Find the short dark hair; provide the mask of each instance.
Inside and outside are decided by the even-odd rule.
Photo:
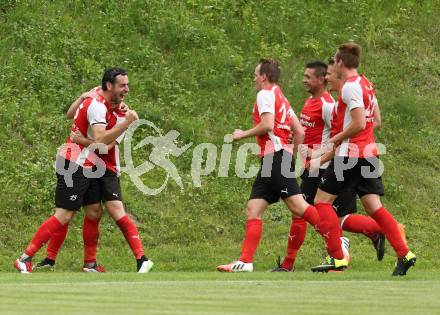
[[[306,68],[313,69],[314,69],[314,73],[316,77],[325,77],[326,75],[327,70],[327,66],[324,62],[320,61],[314,61],[306,64]]]
[[[328,61],[328,65],[332,65],[332,67],[335,63],[335,61],[334,57],[330,57]]]
[[[338,47],[338,51],[335,56],[336,62],[339,62],[339,60],[343,60],[342,61],[347,68],[356,68],[359,66],[361,51],[361,46],[355,43],[346,43],[344,44],[343,44]]]
[[[267,58],[263,58],[261,59],[260,60],[260,71],[259,69],[260,75],[261,75],[265,74],[268,79],[269,83],[278,83],[280,76],[280,69],[279,64],[275,59]]]
[[[103,90],[105,91],[107,90],[107,86],[106,83],[109,82],[112,84],[114,84],[118,75],[124,75],[124,76],[128,75],[127,71],[121,68],[114,67],[116,68],[110,68],[105,70],[102,78],[102,82],[101,85]]]

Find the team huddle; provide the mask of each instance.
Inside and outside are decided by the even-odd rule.
[[[292,218],[285,259],[272,270],[276,272],[293,272],[297,254],[305,239],[308,223],[323,237],[328,254],[323,263],[311,268],[315,272],[343,271],[349,264],[349,240],[342,236],[342,230],[363,234],[371,240],[379,260],[383,259],[386,238],[398,256],[393,275],[403,276],[416,261],[416,256],[408,249],[403,228],[382,204],[380,198],[384,193],[381,177],[379,150],[374,137],[374,129],[381,126],[380,112],[373,87],[366,77],[358,73],[361,49],[357,44],[349,43],[340,46],[328,65],[319,61],[307,63],[302,82],[311,95],[306,101],[298,119],[278,84],[281,69],[274,59],[261,59],[255,70],[255,84],[257,95],[253,110],[254,128],[245,131],[237,129],[232,133],[235,141],[255,136],[260,149],[261,166],[253,185],[246,209],[245,235],[239,259],[216,268],[223,272],[252,272],[254,255],[262,237],[264,212],[269,205],[282,199],[292,214]],[[146,257],[136,226],[124,211],[119,180],[119,146],[127,129],[139,117],[122,102],[128,91],[128,75],[123,69],[115,68],[105,71],[100,87],[85,93],[72,104],[67,115],[73,119],[70,135],[57,157],[57,184],[55,196],[55,213],[41,225],[23,253],[14,263],[15,268],[24,274],[40,268],[53,267],[58,253],[66,237],[69,223],[81,206],[85,208],[83,227],[84,255],[83,272],[105,272],[104,268],[97,263],[96,255],[99,235],[99,222],[103,212],[103,205],[121,230],[135,257],[137,272],[144,273],[151,270],[153,262]],[[48,241],[46,258],[34,265],[31,258]],[[304,171],[301,176],[301,186],[297,181],[295,171],[295,157],[300,154]],[[368,216],[356,214],[356,194]],[[335,92],[338,97],[336,102],[329,92]]]

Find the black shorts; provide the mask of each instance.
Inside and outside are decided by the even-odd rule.
[[[333,195],[339,195],[344,189],[353,189],[358,194],[360,198],[368,194],[375,194],[380,196],[384,196],[384,190],[381,178],[379,172],[379,165],[378,167],[379,157],[374,160],[368,160],[364,158],[355,159],[346,157],[335,157],[330,164],[322,177],[319,187],[322,190]],[[348,165],[353,165],[349,169]]]
[[[333,204],[333,207],[337,213],[338,217],[343,217],[348,214],[356,213],[357,209],[356,202],[356,191],[351,188],[347,188],[340,192]],[[324,169],[319,169],[319,173],[318,176],[310,177],[307,169],[301,176],[302,181],[300,187],[303,194],[304,199],[310,204],[314,204],[316,193],[321,181],[321,178],[324,174],[326,170]]]
[[[71,176],[64,176],[57,172],[57,182],[55,194],[55,207],[73,211],[78,211],[83,206],[98,203],[102,201],[118,200],[122,200],[120,185],[119,179],[116,174],[108,170],[105,173],[101,178],[88,178],[84,175],[84,171],[82,167],[76,165],[76,170]],[[70,163],[69,161],[65,160],[65,169],[69,169]]]
[[[79,166],[76,166],[77,168],[75,172],[70,175],[62,175],[57,172],[57,181],[55,195],[55,207],[73,211],[78,211],[84,203],[85,197],[91,185],[93,179],[88,178],[84,175],[83,168]],[[70,164],[69,162],[66,162],[66,166]]]
[[[93,204],[100,203],[102,199],[101,194],[101,189],[99,181],[99,178],[91,178],[90,181],[89,187],[84,196],[82,206],[85,206]]]
[[[100,188],[100,195],[103,202],[107,201],[111,201],[118,200],[122,201],[122,196],[120,183],[120,179],[117,174],[107,169],[105,173],[102,177],[98,179],[98,183]]]
[[[84,197],[83,204],[81,205],[85,206],[97,203],[108,201],[118,200],[122,201],[122,197],[119,177],[113,172],[107,169],[104,175],[100,178],[96,178],[90,179],[90,184],[88,189]]]
[[[249,200],[254,199],[263,199],[270,204],[278,202],[280,198],[285,199],[294,195],[301,194],[301,191],[298,185],[295,175],[295,161],[290,153],[284,150],[279,151],[265,156],[261,161],[261,166],[253,185]]]

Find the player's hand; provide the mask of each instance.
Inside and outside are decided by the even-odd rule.
[[[240,129],[235,129],[233,133],[232,132],[233,138],[233,140],[237,141],[243,139],[244,137],[244,131]]]
[[[127,127],[132,123],[137,120],[139,119],[138,114],[133,110],[128,110],[126,113],[126,117],[124,123],[125,123]]]
[[[91,98],[98,99],[100,97],[100,93],[95,89],[97,88],[94,88],[82,94],[81,97],[82,99]]]
[[[298,150],[302,158],[305,160],[309,157],[308,152],[309,154],[308,150],[308,146],[303,144],[301,144],[298,146]]]
[[[340,145],[341,145],[342,141],[338,140],[337,139],[337,135],[329,139],[328,144],[330,146],[331,150],[333,150]],[[332,146],[334,147],[331,147]]]
[[[291,144],[293,143],[294,139],[293,132],[290,132],[288,138],[288,143]]]
[[[309,172],[311,172],[320,168],[320,158],[314,158],[307,162],[305,168],[309,170]]]
[[[77,144],[84,144],[84,142],[87,138],[83,136],[83,134],[78,130],[74,131],[71,131],[70,136],[71,141]]]
[[[129,106],[125,103],[123,101],[120,105],[120,106],[119,110],[123,113],[125,113],[129,110],[130,110]]]

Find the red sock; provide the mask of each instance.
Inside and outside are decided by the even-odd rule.
[[[250,263],[253,262],[253,257],[256,250],[259,244],[262,235],[263,227],[263,223],[261,219],[252,219],[246,221],[245,232],[245,238],[243,242],[242,247],[241,255],[239,260],[246,263]]]
[[[54,216],[52,216],[41,224],[25,251],[25,254],[32,257],[53,235],[56,232],[63,226],[58,219]]]
[[[405,256],[409,251],[408,247],[407,247],[402,238],[398,227],[397,222],[393,216],[383,207],[381,207],[372,214],[372,218],[378,223],[382,230],[388,241],[394,249],[397,255],[397,257],[401,258]]]
[[[375,240],[379,233],[383,233],[380,227],[375,220],[368,216],[355,214],[350,214],[345,216],[342,222],[342,230],[354,233],[359,233],[363,234],[373,240]]]
[[[287,254],[280,266],[288,270],[292,270],[297,254],[303,243],[306,235],[307,229],[307,222],[302,218],[293,218],[291,224],[289,236],[287,246]]]
[[[56,258],[61,247],[64,242],[65,239],[68,232],[68,224],[65,224],[57,231],[51,237],[46,250],[46,257],[52,260],[56,260]]]
[[[84,263],[89,263],[96,262],[96,255],[98,243],[99,235],[99,226],[100,218],[96,219],[91,219],[86,216],[84,218],[82,231],[84,247]]]
[[[329,255],[334,258],[339,259],[343,259],[344,257],[342,250],[340,237],[342,236],[342,231],[339,225],[339,220],[331,204],[329,203],[316,203],[315,206],[318,211],[320,219],[319,228],[319,232],[324,238],[326,243],[326,247]]]
[[[302,218],[314,227],[314,229],[317,229],[318,225],[319,227],[320,217],[317,210],[318,209],[311,205],[308,206],[310,207],[307,207],[302,217]]]
[[[116,222],[119,227],[124,235],[124,236],[128,243],[136,259],[140,259],[144,254],[143,246],[136,226],[130,218],[126,215],[120,219]]]

